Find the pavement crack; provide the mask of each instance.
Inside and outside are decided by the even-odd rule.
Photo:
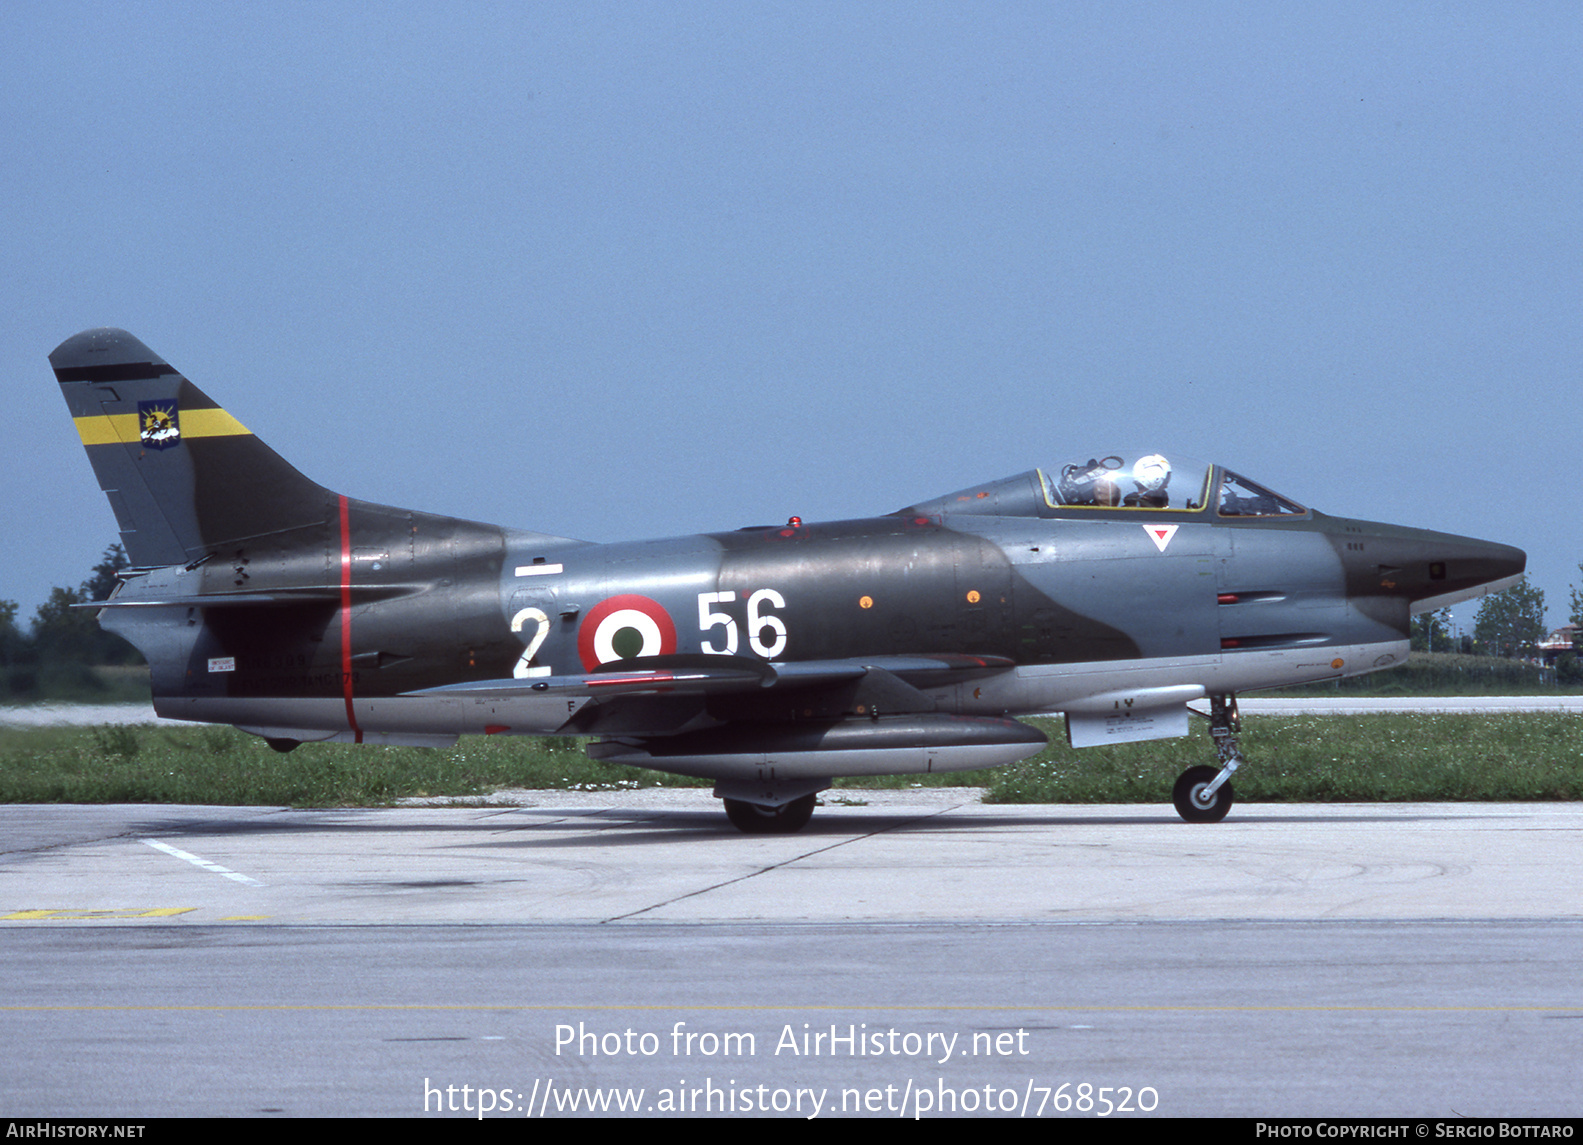
[[[762,867],[752,871],[651,904],[645,907],[601,920],[606,923],[623,921],[760,876],[822,854],[945,814],[959,808],[961,804],[939,808],[874,830],[851,836]]]

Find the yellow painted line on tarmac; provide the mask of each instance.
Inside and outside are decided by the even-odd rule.
[[[97,921],[169,918],[193,912],[199,908],[190,907],[172,908],[60,908],[19,910],[0,915],[0,921]],[[233,915],[221,917],[215,921],[270,921],[274,916],[262,915]]]
[[[92,909],[70,908],[35,909],[15,911],[8,914],[0,915],[0,921],[41,921],[167,918],[197,910],[193,907],[178,908],[155,908],[151,909],[123,908]]]
[[[1259,1005],[1245,1006],[1129,1005],[943,1005],[909,1004],[903,1005],[775,1004],[753,1005],[707,1004],[561,1004],[477,1003],[471,1004],[234,1004],[110,1005],[0,1005],[0,1012],[114,1011],[119,1012],[244,1012],[259,1011],[302,1012],[363,1011],[461,1012],[476,1011],[555,1012],[748,1012],[770,1013],[865,1012],[1024,1012],[1068,1014],[1170,1013],[1235,1014],[1280,1013],[1455,1014],[1583,1014],[1583,1006],[1502,1005],[1480,1006]]]

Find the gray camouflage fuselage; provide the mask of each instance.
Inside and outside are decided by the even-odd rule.
[[[50,356],[137,571],[102,611],[100,623],[137,644],[151,664],[156,709],[164,716],[235,724],[278,741],[339,739],[444,743],[463,733],[601,735],[594,755],[758,786],[767,805],[837,775],[982,767],[1036,752],[1044,735],[1006,716],[1065,711],[1073,744],[1183,734],[1188,700],[1370,672],[1406,659],[1410,615],[1507,584],[1524,566],[1521,551],[1469,538],[1323,516],[1216,467],[1180,470],[1176,489],[1150,507],[1150,481],[1165,487],[1171,471],[1163,456],[1068,466],[1059,482],[1039,469],[865,520],[771,526],[653,541],[597,545],[355,501],[306,480],[143,345],[122,331],[87,331]],[[1111,485],[1124,476],[1138,489],[1123,504]]]

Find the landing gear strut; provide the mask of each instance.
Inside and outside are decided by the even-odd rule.
[[[1221,766],[1218,770],[1208,766],[1191,767],[1179,777],[1173,789],[1173,802],[1180,816],[1187,822],[1217,822],[1224,818],[1233,803],[1234,793],[1229,779],[1243,761],[1237,740],[1240,724],[1235,697],[1229,693],[1210,696],[1210,734],[1214,741]]]

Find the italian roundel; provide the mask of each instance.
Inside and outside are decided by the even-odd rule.
[[[669,655],[675,652],[677,641],[675,625],[663,607],[649,597],[633,594],[623,594],[606,599],[589,611],[579,629],[578,653],[585,670],[591,671],[600,664],[641,656]]]

